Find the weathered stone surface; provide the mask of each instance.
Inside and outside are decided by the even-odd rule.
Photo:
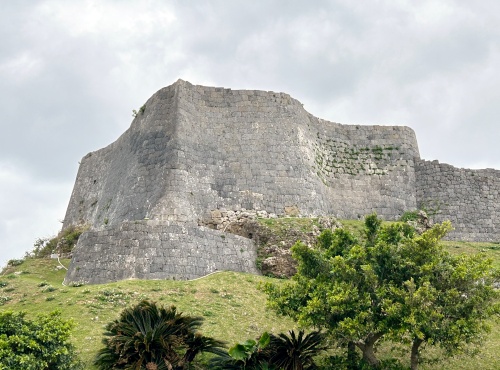
[[[78,223],[90,223],[93,228],[118,225],[125,220],[162,220],[191,221],[206,217],[210,210],[225,208],[234,210],[249,209],[262,210],[280,215],[284,213],[285,207],[297,207],[302,215],[317,215],[330,214],[340,218],[352,218],[374,211],[391,220],[407,209],[416,207],[413,160],[419,154],[414,132],[406,127],[372,126],[348,126],[321,120],[307,113],[299,102],[282,93],[232,90],[192,85],[181,80],[159,91],[146,102],[144,113],[137,115],[131,126],[117,141],[105,148],[88,154],[82,159],[63,227]]]
[[[340,218],[359,218],[374,211],[387,220],[397,219],[403,212],[432,201],[443,203],[439,217],[452,219],[456,230],[451,236],[473,240],[500,240],[498,230],[500,208],[498,198],[500,171],[488,170],[481,171],[461,170],[448,166],[420,160],[415,134],[409,127],[343,125],[318,119],[304,110],[301,103],[284,93],[236,90],[199,86],[180,80],[171,86],[161,89],[146,102],[144,111],[136,116],[131,126],[118,140],[107,147],[88,154],[82,160],[62,228],[86,223],[92,228],[79,240],[66,281],[81,280],[99,282],[129,278],[194,278],[219,268],[255,272],[254,266],[247,265],[247,257],[251,259],[254,252],[252,241],[236,239],[224,233],[223,219],[236,218],[235,211],[252,216],[247,210],[259,211],[273,218],[292,210],[303,215],[330,215]],[[211,218],[217,230],[210,230],[198,225]],[[231,256],[225,261],[220,256]]]
[[[167,279],[186,280],[206,275],[213,272],[227,270],[259,273],[255,266],[256,248],[251,240],[237,235],[223,233],[203,227],[188,225],[174,221],[134,221],[121,223],[119,227],[111,227],[105,230],[94,230],[84,233],[78,243],[77,250],[73,257],[65,282],[102,283],[132,278],[145,279]]]
[[[447,238],[454,240],[483,241],[496,242],[500,241],[500,171],[492,169],[476,170],[456,168],[447,164],[442,164],[437,161],[416,160],[416,168],[418,175],[416,179],[417,204],[419,208],[425,208],[436,213],[433,217],[435,222],[440,222],[444,220],[450,220],[455,229]]]

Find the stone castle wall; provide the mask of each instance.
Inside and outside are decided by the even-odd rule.
[[[408,127],[344,125],[318,119],[304,110],[301,103],[286,94],[261,91],[234,90],[193,85],[180,80],[174,84],[159,91],[149,99],[128,130],[114,144],[83,157],[63,227],[86,222],[92,230],[78,242],[68,276],[67,281],[83,280],[94,282],[117,280],[129,277],[154,278],[191,278],[211,272],[210,268],[197,265],[197,255],[193,252],[206,250],[206,260],[211,261],[219,247],[201,237],[191,240],[181,235],[214,235],[219,245],[225,234],[221,231],[209,231],[198,226],[211,217],[211,211],[219,209],[239,210],[244,208],[282,215],[287,207],[296,209],[304,216],[332,215],[341,218],[359,218],[374,211],[387,220],[397,219],[404,211],[417,208],[419,202],[432,198],[432,175],[420,161],[415,133]],[[148,262],[139,255],[145,251],[128,245],[125,226],[143,219],[135,225],[137,234],[133,242],[140,246],[154,244],[157,265],[169,266],[171,256],[168,251],[185,245],[186,266],[198,266],[185,273],[169,268],[147,270]],[[255,267],[249,265],[247,259],[252,253],[252,242],[229,237],[225,243],[225,250],[246,251],[234,254],[230,267],[220,262],[216,267],[255,273]],[[176,234],[169,225],[182,225],[184,234]],[[158,239],[158,235],[168,234],[170,238]]]
[[[321,120],[307,113],[299,102],[285,94],[257,91],[237,91],[192,85],[181,81],[156,93],[146,104],[144,113],[137,116],[132,125],[114,144],[83,157],[63,226],[84,222],[98,228],[108,225],[117,225],[126,220],[145,219],[195,221],[208,215],[209,210],[224,207],[230,209],[261,209],[278,214],[287,206],[297,206],[303,215],[331,214],[345,218],[354,218],[374,210],[391,220],[406,210],[417,205],[412,187],[414,182],[413,158],[419,154],[414,132],[406,127],[368,126],[348,126]]]
[[[450,220],[455,230],[448,235],[448,239],[457,240],[498,242],[500,238],[500,171],[492,169],[476,170],[457,168],[447,164],[442,164],[437,161],[431,161],[417,160],[416,165],[417,179],[416,183],[417,207],[437,212],[433,219],[438,222]]]
[[[123,222],[120,226],[102,230],[91,230],[82,235],[78,245],[78,249],[71,261],[71,267],[65,279],[65,283],[79,282],[94,284],[133,278],[144,279],[168,279],[183,280],[196,278],[213,272],[226,270],[258,273],[254,263],[257,256],[253,242],[249,239],[230,234],[225,234],[203,227],[187,227],[182,223],[177,222],[141,221]]]

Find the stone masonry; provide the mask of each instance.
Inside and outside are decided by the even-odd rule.
[[[90,229],[78,242],[66,280],[96,283],[131,278],[165,278],[190,279],[220,270],[255,272],[255,247],[251,240],[201,226],[213,216],[214,210],[226,209],[236,212],[243,209],[259,211],[280,216],[291,212],[306,216],[332,215],[338,218],[359,218],[374,211],[387,220],[397,219],[403,212],[429,202],[443,203],[439,217],[453,219],[456,230],[453,235],[460,238],[466,235],[472,240],[499,240],[495,227],[499,221],[498,191],[500,171],[488,170],[476,173],[478,177],[463,184],[467,171],[420,160],[415,134],[409,127],[344,125],[316,118],[304,110],[301,103],[284,93],[240,90],[199,86],[180,80],[154,94],[139,111],[130,128],[116,141],[107,147],[86,155],[82,160],[63,225],[88,224]],[[441,186],[441,180],[454,186]]]
[[[416,160],[417,179],[416,183],[417,195],[417,207],[424,208],[436,213],[434,220],[439,222],[450,220],[455,230],[449,235],[447,239],[458,240],[500,242],[500,207],[499,203],[500,195],[500,171],[492,169],[475,170],[456,168],[447,164],[441,164],[437,161],[430,161]]]

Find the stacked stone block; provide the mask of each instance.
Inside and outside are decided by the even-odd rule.
[[[71,262],[71,266],[65,279],[65,284],[77,283],[94,284],[133,278],[142,279],[168,279],[183,280],[192,279],[219,271],[243,271],[251,273],[259,273],[255,267],[256,251],[252,241],[236,235],[221,233],[205,227],[190,227],[178,222],[140,221],[123,222],[120,226],[98,231],[92,230],[84,233],[79,241],[78,248]]]
[[[416,160],[417,179],[416,183],[417,203],[419,208],[427,209],[435,214],[434,219],[438,221],[450,220],[455,230],[447,238],[454,240],[500,242],[500,171],[492,169],[476,170],[458,168],[436,161]]]

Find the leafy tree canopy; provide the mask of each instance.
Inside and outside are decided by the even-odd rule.
[[[392,339],[409,344],[411,369],[417,369],[422,344],[439,345],[449,355],[463,351],[469,343],[480,341],[483,333],[488,331],[487,318],[499,310],[494,282],[499,280],[499,273],[492,268],[492,262],[479,256],[453,256],[444,250],[440,243],[441,238],[452,228],[449,222],[438,224],[419,236],[410,225],[403,223],[383,224],[373,213],[365,218],[365,241],[361,243],[345,230],[325,231],[319,236],[316,248],[310,248],[299,241],[292,248],[292,255],[298,262],[297,274],[286,284],[267,284],[264,289],[268,295],[268,305],[281,314],[290,316],[301,324],[324,329],[339,345],[351,348],[355,345],[362,351],[364,360],[375,367],[380,363],[374,351],[375,344],[382,339]]]

